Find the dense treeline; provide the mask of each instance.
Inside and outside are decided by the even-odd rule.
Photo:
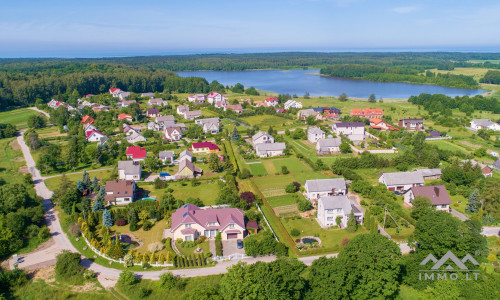
[[[423,75],[419,75],[426,70],[425,65],[386,66],[381,66],[369,64],[343,64],[341,65],[334,65],[321,68],[320,73],[324,75],[336,77],[347,78],[361,79],[382,82],[407,82],[425,84],[432,84],[451,87],[462,88],[477,88],[478,84],[472,76],[447,74],[437,74],[428,71]]]
[[[480,82],[483,83],[496,84],[500,84],[500,71],[495,71],[489,70],[484,76],[484,77],[480,79]]]
[[[416,105],[422,105],[424,109],[431,113],[434,113],[448,115],[447,111],[454,109],[458,109],[463,112],[467,113],[471,113],[476,110],[483,111],[490,111],[496,114],[500,113],[500,104],[495,98],[487,98],[480,95],[472,97],[467,96],[459,97],[460,96],[451,97],[441,94],[421,94],[418,96],[413,96],[409,97],[408,101]]]

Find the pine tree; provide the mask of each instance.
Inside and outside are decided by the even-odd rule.
[[[158,257],[158,261],[160,264],[164,264],[165,262],[165,258],[163,254],[163,253],[160,252],[159,256]]]
[[[152,252],[150,258],[150,264],[156,264],[156,256],[155,252]]]
[[[476,213],[478,212],[481,205],[481,201],[479,197],[479,193],[477,189],[475,189],[470,195],[467,202],[465,211],[468,213]]]
[[[351,211],[347,224],[347,232],[356,232],[357,230],[357,222],[354,214],[352,210]]]
[[[85,189],[89,189],[91,186],[91,182],[89,174],[88,174],[85,169],[82,176],[82,181],[85,187]]]
[[[129,211],[128,218],[129,225],[129,229],[132,231],[134,231],[138,229],[138,217],[134,209],[132,207]]]
[[[238,131],[235,126],[231,135],[231,138],[233,142],[235,142],[239,140],[240,138],[240,136]]]
[[[372,223],[371,218],[372,218],[371,213],[367,208],[364,218],[364,225],[366,230],[370,231]]]
[[[113,222],[111,214],[107,209],[105,209],[103,215],[103,225],[107,228],[109,228],[113,226]]]
[[[94,201],[92,209],[93,212],[102,210],[104,209],[105,191],[104,186],[102,186],[101,185],[100,190]]]
[[[77,181],[76,186],[77,190],[81,193],[85,190],[85,186],[83,182],[81,181]]]
[[[96,176],[94,176],[94,177],[91,184],[91,190],[94,192],[100,191],[98,190],[100,189],[99,182]]]

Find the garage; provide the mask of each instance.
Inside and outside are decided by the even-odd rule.
[[[237,233],[227,233],[227,239],[237,239],[238,235]]]

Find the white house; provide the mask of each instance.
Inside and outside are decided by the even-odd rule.
[[[294,100],[287,100],[284,104],[284,108],[287,109],[293,108],[297,109],[301,109],[303,107],[302,103]]]
[[[324,139],[320,139],[316,144],[316,149],[318,154],[328,154],[340,152],[340,145],[342,142],[341,138],[328,138]]]
[[[205,101],[205,96],[202,94],[197,94],[193,95],[189,95],[188,97],[188,101],[192,103],[196,103],[203,104]]]
[[[489,119],[474,119],[470,121],[470,125],[471,129],[475,130],[484,129],[489,130],[500,131],[500,124],[493,122]]]
[[[379,182],[387,186],[388,190],[393,191],[405,192],[406,191],[413,187],[420,186],[424,186],[424,179],[423,174],[419,171],[412,171],[408,172],[404,172],[384,173],[379,177]]]
[[[160,151],[159,154],[159,159],[165,164],[172,164],[174,160],[174,152],[172,151]]]
[[[275,141],[274,137],[266,132],[262,131],[259,131],[259,132],[252,136],[252,143],[255,145],[263,143],[275,143]]]
[[[270,157],[279,156],[283,155],[283,151],[287,148],[286,147],[285,143],[260,143],[262,144],[257,144],[255,147],[257,155],[262,158],[263,157]]]
[[[439,185],[435,186],[418,186],[410,188],[404,195],[404,201],[408,206],[413,206],[412,202],[415,198],[419,196],[424,197],[429,199],[431,203],[436,209],[449,212],[450,210],[450,206],[452,202],[450,197],[444,185]]]
[[[199,119],[195,120],[195,124],[200,125],[198,126],[203,126],[203,131],[206,135],[208,133],[215,134],[219,132],[219,118],[206,118],[204,119]]]
[[[360,211],[351,203],[346,195],[341,195],[339,196],[323,196],[318,199],[317,210],[317,220],[321,227],[339,226],[339,228],[346,228],[352,210],[358,224],[363,222],[363,213]],[[340,222],[341,223],[337,224],[337,218],[340,218]]]
[[[341,122],[339,123],[335,123],[332,125],[332,129],[339,137],[341,133],[342,134],[354,142],[360,142],[364,140],[365,132],[365,124],[362,122]]]
[[[134,132],[133,132],[128,136],[126,138],[129,143],[134,144],[140,142],[144,142],[148,140],[144,137],[144,136],[140,134],[136,131],[134,129]]]
[[[167,106],[168,104],[168,102],[160,98],[152,98],[148,100],[147,105],[150,106],[156,105],[159,106]]]
[[[202,114],[201,110],[198,110],[194,111],[186,111],[184,114],[184,118],[187,120],[193,120],[197,118],[202,116]]]
[[[126,205],[134,201],[135,188],[136,188],[134,180],[115,180],[106,182],[105,189],[106,194],[105,199],[109,204],[122,205]]]
[[[180,128],[176,127],[170,127],[165,129],[165,138],[166,138],[172,141],[178,141],[182,139],[182,132]]]
[[[211,93],[207,95],[207,102],[213,105],[214,104],[218,101],[221,101],[225,98],[222,95],[216,92],[211,92]]]
[[[189,111],[189,107],[186,105],[180,105],[178,106],[177,106],[176,110],[177,114],[184,116],[187,111]]]
[[[346,195],[347,191],[346,183],[344,178],[334,178],[328,179],[307,180],[304,185],[305,191],[304,195],[308,200],[313,201],[325,196],[329,196]]]
[[[139,162],[136,162],[128,160],[126,161],[118,161],[118,171],[119,179],[122,180],[133,180],[137,181],[141,180],[142,168]]]
[[[106,137],[106,135],[95,129],[93,129],[87,132],[86,133],[87,141],[90,142],[97,142],[101,141],[102,138]]]
[[[321,128],[316,127],[312,127],[308,129],[307,133],[308,141],[312,143],[317,143],[318,140],[326,138],[325,137],[325,132],[320,129]]]
[[[279,105],[279,99],[276,97],[269,97],[271,98],[267,98],[266,97],[265,102],[268,106],[269,108],[270,106],[274,107]]]

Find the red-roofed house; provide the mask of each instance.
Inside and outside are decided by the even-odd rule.
[[[279,101],[277,97],[273,97],[269,98],[266,98],[265,100],[265,104],[266,102],[268,106],[272,106],[274,107],[278,105],[279,105]]]
[[[487,166],[486,166],[482,168],[482,173],[484,177],[492,177],[493,173],[492,175],[493,169],[491,167]]]
[[[191,148],[193,153],[206,153],[219,152],[219,147],[211,142],[203,142],[199,143],[193,143]]]
[[[397,131],[400,130],[391,125],[386,123],[385,121],[378,118],[371,118],[370,121],[370,127],[377,130],[381,130],[384,131],[389,130],[393,131]]]
[[[419,196],[424,197],[429,199],[431,203],[436,209],[436,210],[449,211],[452,201],[444,185],[438,185],[434,186],[417,186],[413,187],[407,191],[404,195],[404,202],[412,207],[412,202],[415,198]]]
[[[95,122],[95,120],[91,117],[87,115],[83,117],[81,121],[81,124],[94,124]]]
[[[229,109],[233,111],[238,114],[243,112],[243,110],[242,106],[239,104],[235,105],[227,105],[224,107],[224,111],[227,111],[225,110]]]
[[[117,88],[110,88],[109,91],[112,96],[113,94],[113,97],[119,97],[120,93],[122,92],[121,89]]]
[[[123,113],[118,115],[118,120],[121,121],[123,120],[132,122],[132,120],[133,120],[131,115],[129,114]]]
[[[351,112],[351,116],[358,116],[364,118],[372,119],[373,118],[378,118],[383,117],[383,110],[381,109],[352,109]]]
[[[131,146],[126,148],[126,155],[128,159],[132,159],[134,161],[142,161],[146,158],[147,154],[147,151],[139,146]]]
[[[243,239],[246,230],[245,227],[244,214],[241,209],[233,208],[216,209],[212,208],[200,208],[192,204],[186,204],[172,214],[171,218],[172,222],[170,231],[173,236],[173,240],[181,239],[185,241],[193,241],[202,236],[209,238],[214,238],[220,231],[222,240],[235,239]]]
[[[86,132],[86,137],[88,142],[99,142],[104,137],[106,137],[107,136],[96,129],[92,129],[92,130]]]
[[[218,101],[222,101],[224,97],[220,94],[216,92],[212,92],[207,95],[207,102],[211,104],[215,104]]]

